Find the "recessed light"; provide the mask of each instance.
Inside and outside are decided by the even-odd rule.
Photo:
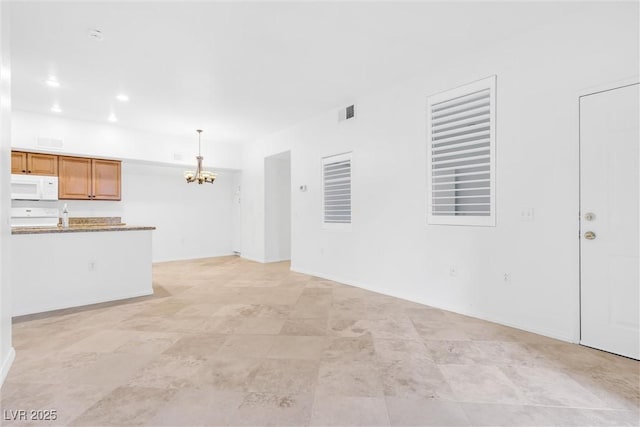
[[[108,118],[109,123],[110,122],[113,122],[114,123],[118,121],[116,116],[112,112]]]
[[[56,88],[59,87],[60,87],[60,83],[58,81],[55,77],[49,77],[45,82],[47,86]]]
[[[129,101],[129,97],[125,94],[118,94],[116,97],[116,99],[122,102],[126,102]]]
[[[55,104],[51,107],[51,111],[55,113],[61,113],[62,111],[59,105],[57,104]]]

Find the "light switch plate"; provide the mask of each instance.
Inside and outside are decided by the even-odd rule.
[[[449,275],[453,277],[456,277],[458,273],[458,270],[456,265],[451,265],[449,268]]]

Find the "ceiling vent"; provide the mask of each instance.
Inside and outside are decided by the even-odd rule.
[[[37,146],[40,147],[50,149],[62,149],[63,147],[63,140],[61,139],[38,137],[37,140]]]
[[[342,121],[354,118],[355,116],[355,106],[351,105],[339,110],[339,116],[337,120]]]

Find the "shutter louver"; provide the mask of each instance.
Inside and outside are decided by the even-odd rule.
[[[351,224],[351,158],[350,154],[328,157],[323,159],[323,221],[325,225],[332,224]]]
[[[495,225],[494,212],[494,171],[495,77],[431,97],[428,101],[429,144],[428,167],[429,202],[428,223],[440,224]]]

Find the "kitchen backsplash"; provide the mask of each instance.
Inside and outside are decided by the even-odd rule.
[[[121,217],[124,213],[124,209],[121,202],[115,201],[95,201],[73,200],[43,201],[12,200],[12,207],[16,208],[19,207],[58,208],[61,214],[63,207],[67,203],[70,218],[79,217]]]
[[[69,217],[69,226],[77,226],[81,225],[85,226],[100,225],[125,225],[122,221],[121,217]]]

